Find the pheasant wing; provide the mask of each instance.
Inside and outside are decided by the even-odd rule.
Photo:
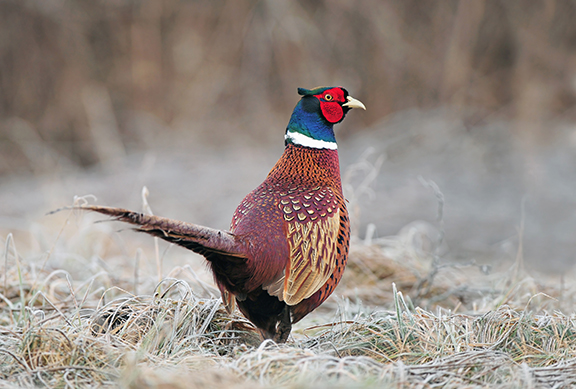
[[[335,271],[337,264],[337,245],[340,223],[340,209],[338,205],[340,200],[330,188],[319,189],[312,191],[305,191],[297,195],[289,195],[279,201],[279,206],[282,210],[286,228],[285,232],[289,248],[289,259],[284,272],[280,277],[264,287],[271,295],[276,296],[287,304],[293,306],[310,297],[322,287]]]
[[[295,305],[308,298],[318,291],[332,275],[336,267],[336,251],[339,221],[339,211],[333,215],[316,221],[309,221],[304,223],[296,222],[288,223],[288,239],[290,250],[290,260],[286,269],[285,274],[283,293],[284,301],[289,305]]]

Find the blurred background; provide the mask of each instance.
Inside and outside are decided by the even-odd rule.
[[[340,84],[366,105],[367,111],[352,111],[337,129],[343,177],[353,213],[354,233],[361,239],[375,239],[400,234],[434,247],[443,259],[501,264],[521,256],[531,268],[556,273],[571,268],[576,258],[576,9],[575,1],[490,1],[342,0],[292,1],[205,0],[191,1],[71,0],[0,0],[0,232],[28,235],[37,223],[51,223],[45,213],[71,203],[74,195],[94,194],[100,204],[139,209],[142,185],[150,190],[149,202],[156,214],[225,229],[240,199],[261,182],[283,150],[283,132],[298,98],[296,88]]]

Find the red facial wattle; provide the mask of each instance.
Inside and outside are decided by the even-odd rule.
[[[320,103],[321,110],[324,117],[328,122],[332,123],[336,123],[342,120],[344,113],[341,104],[346,102],[343,90],[339,88],[333,88],[322,92],[324,93],[314,96],[319,99]]]
[[[342,118],[344,113],[342,107],[336,102],[322,102],[322,100],[320,104],[321,106],[321,110],[324,117],[327,121],[331,123],[335,123],[339,122]]]

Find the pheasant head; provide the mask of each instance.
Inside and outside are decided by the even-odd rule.
[[[330,149],[335,150],[337,147],[333,129],[334,124],[341,122],[349,110],[353,108],[358,108],[367,109],[360,101],[355,99],[348,94],[347,90],[341,87],[320,87],[309,90],[302,88],[298,88],[298,93],[303,96],[296,106],[294,110],[286,130],[285,139],[286,144],[295,144],[307,147],[314,148]]]

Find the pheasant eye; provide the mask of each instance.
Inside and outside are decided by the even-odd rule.
[[[327,101],[331,101],[333,100],[333,96],[330,94],[326,94],[324,97],[325,100]]]

